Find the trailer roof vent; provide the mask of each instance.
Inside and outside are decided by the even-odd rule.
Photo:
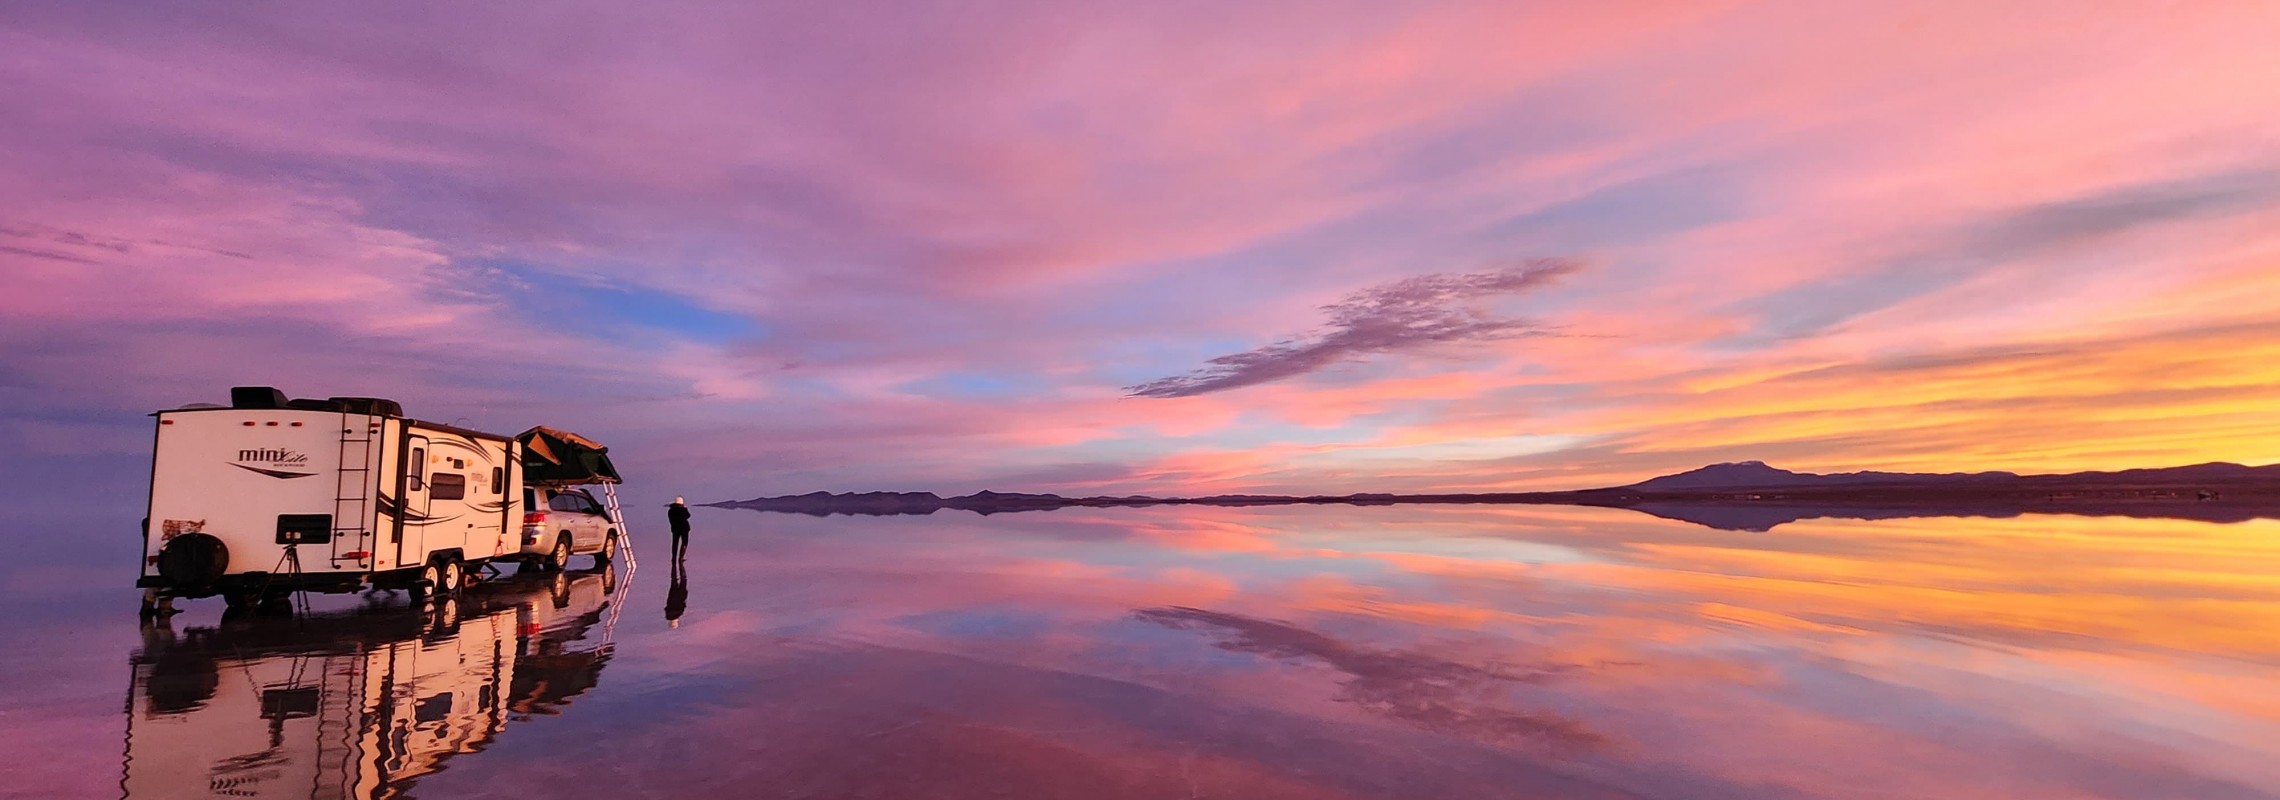
[[[402,408],[396,401],[382,398],[358,397],[331,397],[329,402],[339,405],[341,410],[348,413],[378,416],[400,417],[404,416]]]
[[[273,387],[261,386],[247,386],[231,388],[231,407],[238,409],[281,409],[287,406],[287,398],[283,392]]]

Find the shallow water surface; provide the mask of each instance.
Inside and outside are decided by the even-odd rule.
[[[630,581],[591,572],[497,580],[445,608],[414,612],[393,599],[321,598],[301,617],[220,621],[216,601],[193,601],[167,626],[137,626],[129,562],[113,570],[81,559],[5,573],[0,672],[0,796],[157,798],[571,797],[1186,798],[2280,798],[2280,526],[2058,517],[1798,522],[1762,534],[1721,531],[1614,510],[1537,507],[1087,509],[985,517],[827,518],[701,510],[684,580],[654,536]]]

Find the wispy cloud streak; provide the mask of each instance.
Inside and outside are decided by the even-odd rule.
[[[1532,259],[1523,264],[1490,271],[1419,276],[1369,288],[1323,308],[1330,318],[1325,330],[1308,339],[1289,339],[1248,351],[1210,359],[1202,369],[1125,388],[1133,397],[1186,397],[1239,388],[1307,374],[1361,356],[1411,350],[1432,345],[1545,334],[1545,325],[1533,319],[1497,316],[1473,303],[1492,297],[1535,290],[1579,269],[1578,263],[1559,259]]]

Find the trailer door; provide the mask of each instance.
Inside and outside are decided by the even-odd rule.
[[[430,489],[428,485],[428,459],[429,443],[426,437],[414,435],[407,437],[404,461],[404,488],[398,525],[405,535],[398,540],[397,567],[425,565],[429,553],[423,544],[430,518]]]

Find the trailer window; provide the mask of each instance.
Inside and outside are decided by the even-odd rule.
[[[460,474],[439,472],[433,475],[429,485],[432,500],[457,500],[465,498],[466,477]]]
[[[424,448],[412,448],[409,458],[407,483],[409,491],[420,491],[423,487],[425,457]]]
[[[504,485],[503,474],[503,469],[499,467],[494,467],[491,472],[491,484],[492,494],[497,495],[503,494]]]

